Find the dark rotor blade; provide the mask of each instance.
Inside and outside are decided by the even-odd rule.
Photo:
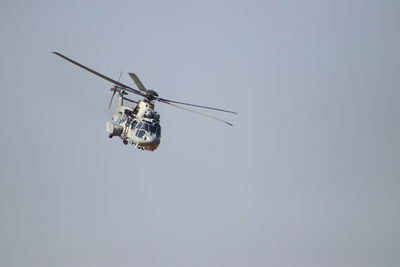
[[[144,92],[148,91],[147,90],[138,77],[135,73],[128,73],[137,86],[139,90],[143,91]]]
[[[116,91],[115,89],[110,100],[109,106],[109,110],[110,110],[113,99],[116,92]]]
[[[122,98],[122,99],[127,101],[130,102],[138,104],[138,102],[127,98],[125,97]]]
[[[110,110],[113,99],[116,92],[117,86],[115,86],[112,90],[114,91],[110,100],[109,106],[109,110]],[[119,76],[118,81],[119,82],[122,76],[123,72],[124,71],[121,71]]]
[[[76,65],[98,76],[114,84],[124,88],[126,90],[141,96],[146,96],[143,93],[126,85],[114,80],[87,67],[65,56],[57,52],[54,52],[52,53]]]
[[[191,106],[195,107],[208,109],[213,110],[224,112],[235,114],[237,114],[237,112],[225,110],[217,108],[205,106],[194,104],[187,103],[175,101],[174,100],[170,100],[162,98],[157,98],[156,100],[166,103],[166,102],[170,103],[174,103],[179,104]]]
[[[232,126],[234,125],[228,122],[213,116],[203,113],[187,108],[176,105],[163,100],[158,100],[161,102],[178,108],[198,114],[212,119],[217,120],[226,124]]]

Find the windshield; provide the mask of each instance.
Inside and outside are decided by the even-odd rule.
[[[144,131],[149,131],[149,128],[148,130],[149,126],[147,123],[142,123],[141,129],[146,130]]]
[[[149,123],[145,121],[143,121],[138,123],[134,122],[132,126],[133,127],[137,129],[138,129],[136,134],[137,136],[142,135],[146,132],[150,132],[153,135],[155,135],[159,137],[161,136],[161,128],[159,124],[158,123],[152,124]],[[140,135],[139,133],[140,131]]]
[[[136,136],[140,138],[141,138],[145,135],[145,131],[141,130],[139,130],[138,132],[137,130]]]
[[[135,128],[140,129],[142,125],[142,122],[140,122],[136,124],[135,127]]]
[[[149,125],[150,131],[151,133],[156,134],[157,133],[157,129],[158,127],[154,125]]]
[[[156,125],[149,125],[150,131],[153,135],[154,134],[159,137],[161,136],[161,128],[159,124],[154,124]]]
[[[134,127],[135,129],[135,127],[137,123],[137,122],[138,121],[134,120],[131,125],[132,130]]]

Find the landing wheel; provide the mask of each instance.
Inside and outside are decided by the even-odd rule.
[[[109,134],[109,138],[112,138],[113,136],[113,134]]]
[[[123,144],[126,145],[128,144],[128,141],[127,140],[123,140]]]

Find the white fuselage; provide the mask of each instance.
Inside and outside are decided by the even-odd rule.
[[[131,144],[138,148],[153,151],[159,146],[161,138],[161,127],[159,123],[159,114],[154,109],[154,105],[147,101],[140,101],[134,109],[120,105],[117,110],[117,112],[113,117],[112,121],[107,123],[107,130],[110,134],[110,137],[118,136],[123,140],[125,144]]]

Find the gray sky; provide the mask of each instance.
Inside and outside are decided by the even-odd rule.
[[[399,89],[400,5],[398,1],[114,1],[6,1],[0,3],[0,75],[3,91],[0,99],[2,118],[0,172],[0,265],[9,267],[130,266],[156,267],[175,266],[255,267],[262,266],[363,266],[400,266],[400,260],[400,161]],[[156,152],[142,152],[115,139],[108,139],[104,124],[112,115],[107,109],[111,84],[51,54],[58,51],[110,77],[117,78],[121,70],[137,73],[145,85],[166,98],[236,110],[239,116],[212,113],[233,123],[233,128],[197,115],[159,104],[163,129],[162,143]],[[121,82],[133,85],[126,73]]]

